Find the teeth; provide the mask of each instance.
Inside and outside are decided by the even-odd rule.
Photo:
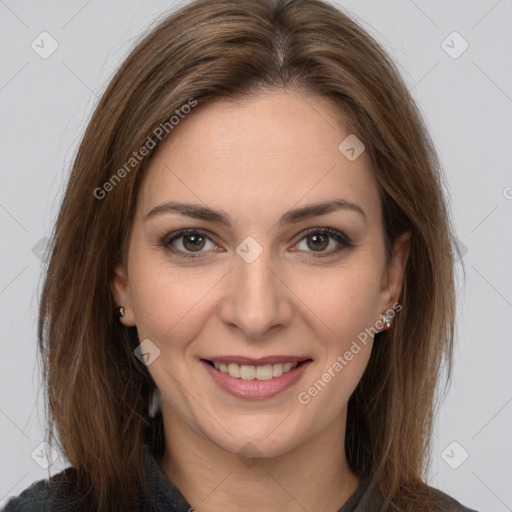
[[[241,379],[246,380],[250,380],[255,379],[256,375],[256,366],[240,365],[239,368],[239,374]],[[228,370],[226,373],[230,374],[229,372],[229,368],[228,366]]]
[[[287,372],[288,371],[294,367],[294,364],[292,363],[285,363],[283,367],[283,372]],[[296,364],[295,365],[296,367]]]
[[[239,378],[241,377],[241,370],[239,365],[235,363],[229,363],[227,369],[227,373],[234,377]]]
[[[269,380],[273,378],[278,377],[296,367],[299,363],[269,364],[261,366],[241,365],[234,363],[229,363],[229,364],[214,362],[214,368],[235,378],[240,378],[244,380]]]
[[[268,364],[270,365],[260,366],[256,367],[256,379],[259,380],[269,380],[273,378],[273,370],[272,365]]]
[[[272,365],[273,369],[273,377],[278,377],[282,375],[284,371],[284,369],[283,364],[274,364],[276,365]]]

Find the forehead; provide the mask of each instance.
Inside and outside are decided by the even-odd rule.
[[[172,200],[202,203],[210,207],[233,211],[238,218],[246,212],[249,218],[265,213],[272,217],[294,206],[324,200],[341,198],[361,205],[370,216],[379,214],[380,202],[377,186],[370,170],[368,157],[364,151],[354,160],[350,160],[338,147],[352,133],[346,127],[341,111],[327,98],[289,91],[264,91],[244,101],[217,100],[198,107],[176,127],[158,151],[146,172],[141,188],[138,203],[140,213],[145,213],[155,205]]]

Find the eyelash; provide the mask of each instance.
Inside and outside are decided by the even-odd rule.
[[[194,259],[202,257],[203,252],[199,251],[196,253],[183,251],[172,247],[173,242],[189,234],[196,234],[202,236],[215,243],[205,230],[190,228],[171,233],[165,236],[159,243],[164,249],[170,252],[175,256],[185,259]],[[356,246],[347,236],[340,232],[331,228],[312,228],[302,233],[298,243],[309,236],[314,234],[327,235],[335,240],[340,244],[339,247],[328,252],[320,252],[316,254],[314,251],[307,251],[312,253],[310,257],[317,258],[330,256],[344,249],[350,249]]]

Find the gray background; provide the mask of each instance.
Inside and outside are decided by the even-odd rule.
[[[393,55],[427,120],[444,167],[459,244],[465,256],[456,266],[461,277],[462,263],[466,269],[466,285],[460,278],[454,377],[436,423],[429,483],[474,508],[486,512],[512,510],[512,443],[510,435],[512,415],[510,320],[512,311],[511,260],[512,175],[510,171],[512,92],[511,50],[512,0],[451,1],[399,0],[387,1],[338,1]],[[0,338],[2,342],[0,408],[0,504],[46,474],[40,444],[45,438],[36,345],[36,313],[40,276],[40,259],[55,216],[69,167],[84,127],[106,83],[139,36],[176,2],[153,1],[87,1],[47,2],[0,0],[1,73],[0,78],[1,134],[0,243]],[[43,33],[47,32],[57,41],[58,49],[45,60],[31,48],[32,41],[48,50],[51,42]],[[52,474],[65,467],[60,457],[49,467]],[[466,40],[469,46],[461,55]]]

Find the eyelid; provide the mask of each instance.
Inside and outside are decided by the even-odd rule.
[[[336,239],[340,238],[339,242],[346,245],[351,247],[355,245],[349,237],[343,232],[333,228],[325,227],[316,227],[312,228],[309,228],[303,231],[296,236],[301,237],[297,240],[300,241],[305,237],[310,234],[318,233],[322,234],[326,234]]]
[[[170,232],[160,240],[159,245],[176,256],[186,259],[192,259],[202,257],[203,253],[208,251],[198,251],[197,253],[184,251],[171,246],[175,240],[182,238],[188,234],[199,234],[218,246],[213,236],[209,231],[199,228],[186,228]]]
[[[203,254],[212,251],[205,251],[189,252],[174,248],[172,248],[172,242],[189,234],[198,234],[206,238],[217,246],[219,245],[215,240],[215,236],[207,230],[200,228],[186,228],[170,232],[162,238],[159,244],[176,256],[186,259],[193,259],[203,257]],[[296,245],[310,234],[317,234],[326,235],[334,239],[340,245],[337,249],[326,251],[305,251],[313,257],[319,257],[332,255],[337,253],[344,249],[349,249],[356,246],[349,237],[342,232],[336,229],[328,227],[313,227],[304,230],[296,235],[297,241],[293,244]]]

